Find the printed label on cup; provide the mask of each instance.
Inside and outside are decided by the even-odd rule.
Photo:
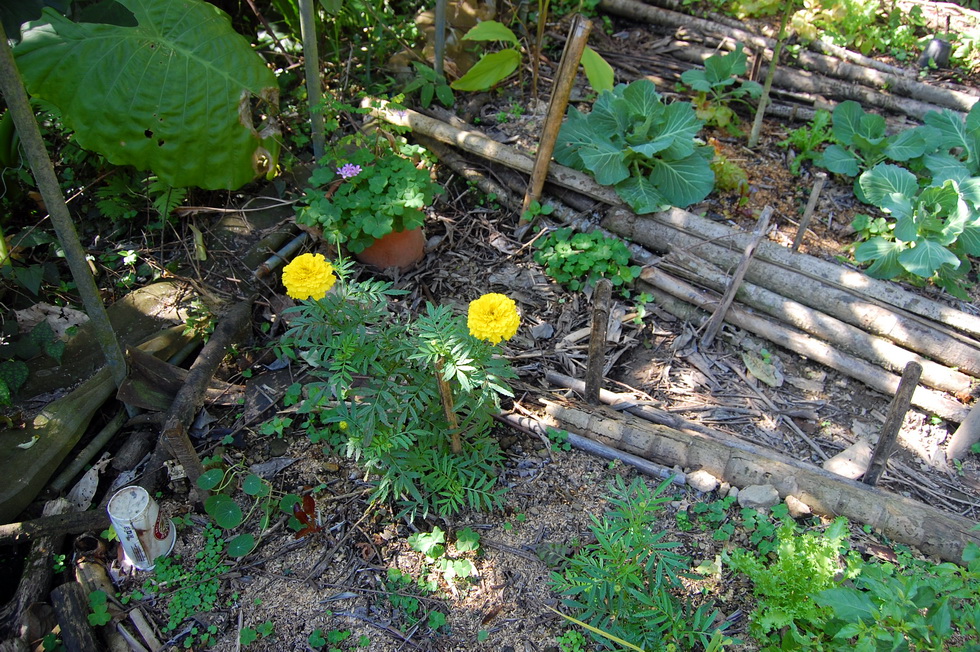
[[[168,555],[175,545],[176,532],[171,519],[164,520],[160,515],[159,506],[141,486],[130,486],[119,490],[110,500],[107,506],[108,513],[126,557],[139,570],[153,570],[155,558]]]

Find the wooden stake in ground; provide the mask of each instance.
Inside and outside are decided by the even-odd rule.
[[[888,459],[894,449],[900,429],[910,405],[912,396],[922,371],[922,366],[915,362],[909,362],[906,366],[901,378],[897,392],[890,404],[886,419],[874,448],[868,470],[864,473],[863,482],[870,486],[875,486],[883,472]]]
[[[532,202],[540,197],[570,94],[577,74],[580,61],[592,27],[592,22],[577,13],[571,27],[561,59],[539,145],[537,154],[528,189],[523,202],[520,224],[528,223],[523,216]]]
[[[709,321],[701,340],[701,345],[704,349],[710,346],[720,329],[727,313],[743,280],[749,264],[759,243],[765,236],[773,210],[770,206],[766,206],[758,219],[752,238],[744,249],[743,255],[721,300]]]
[[[596,285],[593,295],[593,312],[587,364],[585,375],[585,399],[590,403],[596,405],[600,404],[599,392],[604,374],[606,341],[611,298],[611,282],[603,277]]]
[[[792,246],[792,251],[797,251],[802,241],[805,232],[812,218],[820,194],[827,180],[827,174],[821,171],[816,173],[813,187],[807,204],[800,221],[799,227]]]

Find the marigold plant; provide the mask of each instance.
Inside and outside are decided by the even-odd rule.
[[[334,290],[318,301],[306,300],[288,311],[290,329],[281,340],[285,354],[308,364],[315,379],[304,388],[305,399],[299,411],[310,437],[359,462],[375,485],[373,500],[396,500],[408,515],[452,515],[465,507],[484,511],[500,505],[503,491],[495,486],[503,457],[496,439],[490,436],[494,413],[499,410],[501,397],[513,396],[506,382],[517,376],[499,350],[499,341],[512,338],[520,323],[515,303],[503,295],[486,295],[475,301],[467,319],[449,306],[426,304],[423,313],[411,318],[397,300],[404,291],[394,290],[389,282],[350,279],[350,264],[342,261],[333,266],[340,279]]]

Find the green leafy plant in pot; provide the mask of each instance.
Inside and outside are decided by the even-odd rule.
[[[327,239],[345,246],[353,255],[360,255],[378,240],[393,233],[411,232],[421,229],[425,217],[424,210],[442,189],[432,180],[428,166],[423,164],[428,153],[420,146],[412,144],[399,137],[379,132],[369,137],[358,134],[341,139],[325,154],[312,174],[297,221],[301,224],[320,229]],[[421,247],[418,252],[407,264],[412,264],[421,258]],[[423,241],[419,232],[416,243],[421,245]]]

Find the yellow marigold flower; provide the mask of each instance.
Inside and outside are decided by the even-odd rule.
[[[294,299],[301,300],[311,299],[316,300],[322,299],[336,281],[332,265],[320,254],[305,253],[297,257],[283,268],[282,281],[289,296]]]
[[[497,293],[488,293],[473,301],[469,305],[467,324],[471,335],[495,344],[503,340],[509,340],[516,334],[520,321],[515,302],[505,295]]]

